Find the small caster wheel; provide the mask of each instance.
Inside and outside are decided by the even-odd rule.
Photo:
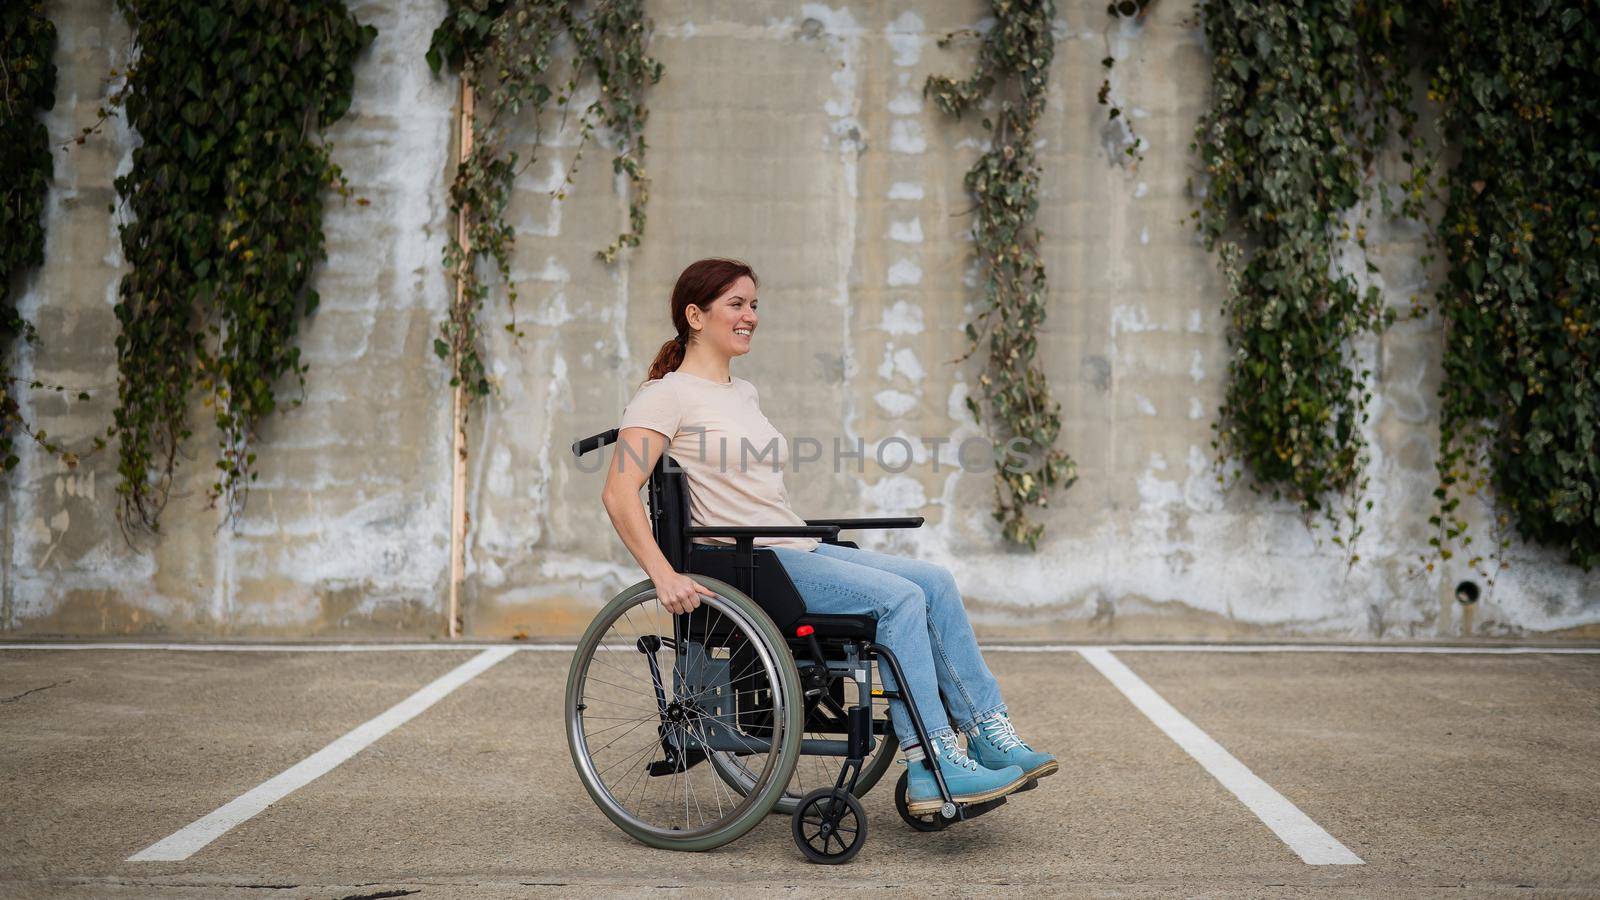
[[[821,788],[810,792],[801,799],[791,818],[793,836],[802,853],[812,862],[822,864],[842,864],[852,860],[866,842],[867,824],[864,809],[858,800],[846,791],[830,788]]]
[[[923,832],[935,832],[942,831],[950,825],[952,820],[945,817],[939,812],[915,814],[910,812],[908,804],[908,773],[902,773],[896,784],[895,793],[895,807],[902,819],[915,830]]]

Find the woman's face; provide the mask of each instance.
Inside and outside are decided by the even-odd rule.
[[[741,276],[711,304],[706,312],[698,316],[699,308],[691,306],[688,310],[692,327],[699,320],[697,339],[728,358],[742,356],[750,351],[751,337],[758,324],[756,285],[748,276]]]

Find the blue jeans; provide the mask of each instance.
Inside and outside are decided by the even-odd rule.
[[[832,544],[821,544],[811,553],[777,546],[772,548],[812,614],[872,614],[877,616],[877,642],[889,648],[899,662],[929,737],[954,744],[951,717],[965,731],[976,722],[1006,711],[998,685],[983,659],[952,573],[936,564]],[[903,702],[890,701],[890,715],[902,749],[917,743],[916,732]],[[879,667],[885,689],[898,689],[886,666]]]

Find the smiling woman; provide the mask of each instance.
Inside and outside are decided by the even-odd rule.
[[[762,413],[754,385],[729,373],[731,359],[747,354],[759,324],[756,274],[746,263],[726,259],[704,259],[685,268],[673,291],[670,314],[678,335],[660,348],[649,374],[624,411],[602,499],[618,535],[652,581],[661,608],[675,616],[724,602],[709,588],[674,567],[656,541],[638,493],[668,450],[687,483],[690,526],[807,526],[788,504],[782,472],[787,461],[785,439]],[[940,566],[804,536],[753,537],[754,544],[771,548],[811,614],[866,615],[876,619],[876,641],[893,651],[926,731],[925,748],[893,673],[882,671],[892,726],[909,761],[931,758],[931,766],[911,766],[907,776],[906,808],[917,816],[942,808],[945,800],[932,772],[936,766],[955,803],[979,803],[999,798],[1058,768],[1056,758],[1025,745],[1012,727],[998,684],[983,659],[953,575]],[[955,728],[967,732],[970,755],[960,747]],[[729,538],[696,538],[698,543],[730,545]],[[723,548],[705,548],[701,553],[734,552]]]
[[[805,525],[788,505],[782,470],[788,461],[786,441],[760,410],[758,393],[752,382],[730,376],[730,360],[748,353],[758,322],[757,278],[751,266],[736,260],[712,258],[693,263],[679,276],[671,299],[671,318],[679,334],[660,348],[646,381],[638,390],[621,417],[617,457],[608,487],[622,485],[616,493],[637,498],[637,483],[644,482],[659,455],[669,449],[688,479],[691,522],[698,525]],[[812,537],[763,537],[755,543],[811,551],[818,543]],[[642,542],[635,555],[655,546],[647,527],[637,536]],[[730,538],[702,538],[702,543],[733,544]],[[627,539],[626,516],[618,531]],[[684,600],[694,590],[684,586]],[[626,484],[635,484],[629,496]]]

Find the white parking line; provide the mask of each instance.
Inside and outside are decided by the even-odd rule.
[[[1081,650],[1081,655],[1107,678],[1145,715],[1243,803],[1306,863],[1313,865],[1361,865],[1362,860],[1179,712],[1104,647]]]
[[[1121,644],[1099,645],[1059,644],[1018,645],[984,645],[983,651],[1034,653],[1082,652],[1093,649],[1121,652],[1206,652],[1229,653],[1289,653],[1298,652],[1331,653],[1513,655],[1536,654],[1564,654],[1593,655],[1600,654],[1600,647],[1500,646],[1414,645],[1286,644],[1258,644],[1175,643],[1171,644]]]
[[[516,647],[496,647],[485,650],[378,716],[359,726],[299,763],[207,815],[130,857],[129,862],[184,860],[231,829],[258,814],[274,803],[333,769],[388,733],[416,716],[476,676],[517,651]]]

